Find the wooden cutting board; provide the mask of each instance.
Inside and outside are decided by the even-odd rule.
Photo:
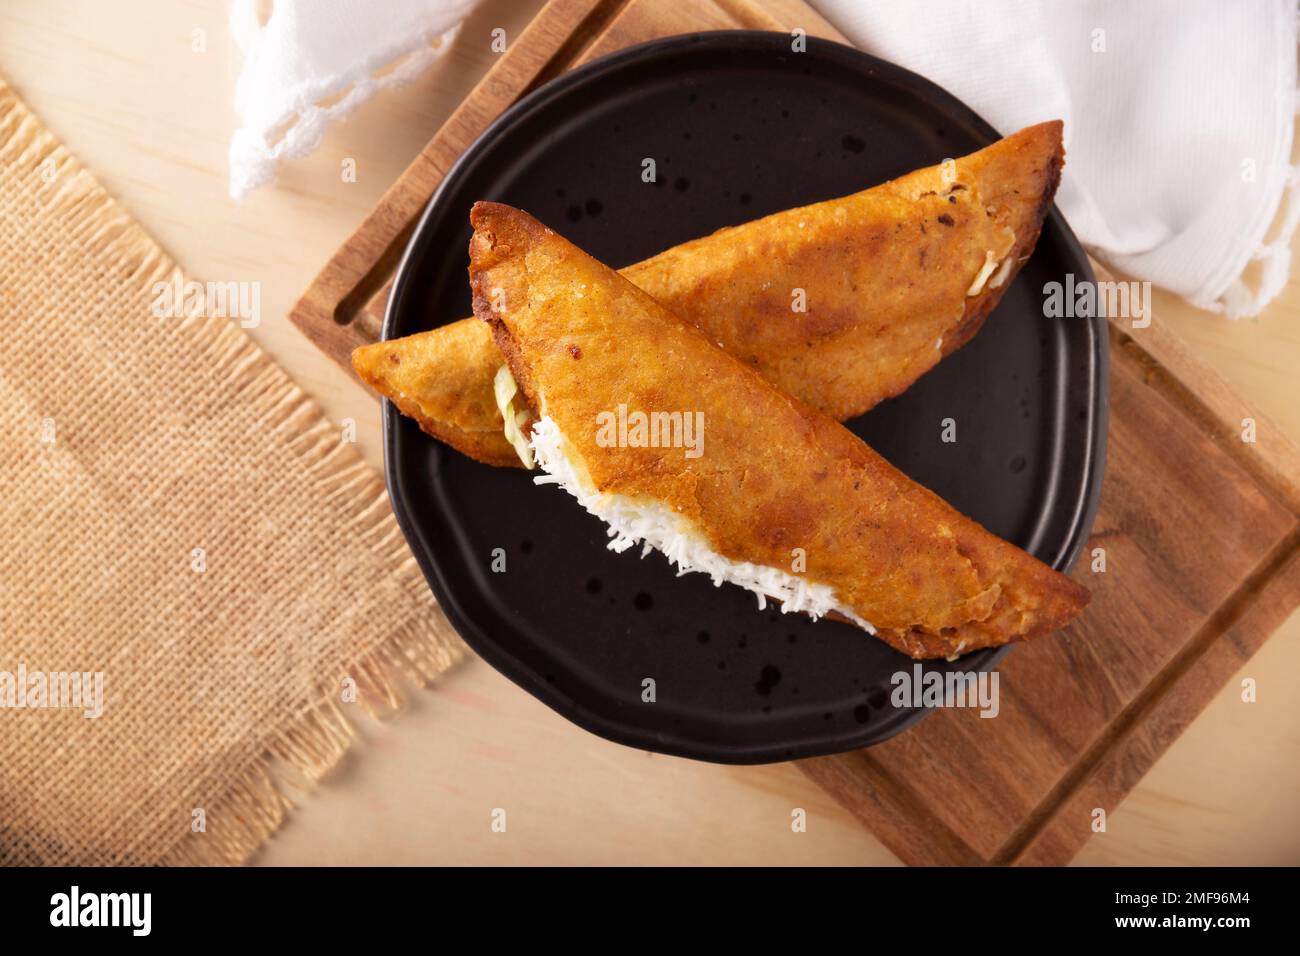
[[[1300,601],[1300,452],[1193,356],[1157,313],[1145,329],[1117,319],[1111,325],[1111,394],[1108,461],[1099,515],[1075,576],[1094,593],[1089,611],[1063,634],[1017,648],[1001,666],[1001,713],[990,721],[969,710],[940,710],[911,731],[869,750],[800,762],[803,770],[858,816],[900,858],[911,864],[1057,864],[1069,861],[1094,831],[1101,810],[1110,813],[1189,723]],[[352,348],[377,339],[394,270],[420,212],[451,165],[489,123],[518,98],[570,67],[635,43],[674,34],[720,29],[803,30],[843,42],[843,37],[799,0],[551,0],[455,112],[296,303],[290,318],[315,344],[346,368]],[[1243,440],[1248,421],[1253,422],[1254,441]]]

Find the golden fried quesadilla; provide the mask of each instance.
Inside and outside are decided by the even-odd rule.
[[[633,284],[519,210],[493,203],[475,204],[470,274],[476,316],[486,321],[509,367],[500,377],[505,409],[516,386],[539,418],[530,425],[530,448],[545,473],[537,482],[559,484],[608,525],[615,551],[638,545],[664,552],[678,567],[744,586],[789,610],[853,621],[898,650],[917,658],[947,657],[1056,630],[1080,612],[1089,598],[1084,588],[984,529],[902,474],[834,419],[789,395]],[[637,438],[624,424],[638,414],[651,425]]]
[[[681,318],[703,330],[709,339],[792,395],[838,419],[848,419],[899,393],[976,333],[1032,250],[1058,183],[1063,160],[1060,121],[1027,128],[980,151],[843,198],[778,213],[689,242],[622,270],[623,275]],[[518,465],[520,460],[504,437],[492,387],[502,360],[484,326],[470,318],[429,332],[358,348],[352,358],[357,374],[428,432],[475,459],[497,465]]]

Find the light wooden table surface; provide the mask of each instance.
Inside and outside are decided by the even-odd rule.
[[[515,38],[541,0],[487,0],[471,18],[448,57],[410,85],[383,93],[331,131],[314,156],[282,165],[278,181],[238,206],[226,194],[226,149],[235,119],[230,105],[240,57],[226,28],[227,0],[6,0],[0,7],[0,73],[77,156],[194,277],[205,280],[255,280],[261,282],[262,322],[252,335],[335,419],[355,418],[361,453],[379,469],[381,444],[378,403],[308,344],[284,318],[292,301],[495,58],[488,45],[495,26]],[[257,858],[260,863],[538,863],[897,864],[896,858],[791,765],[732,769],[639,752],[605,742],[567,723],[476,659],[427,692],[415,692],[400,717],[362,727],[362,740],[327,784],[309,796]],[[1300,863],[1300,620],[1297,613],[1161,759],[1078,858],[1079,863]],[[1300,290],[1296,281],[1258,321],[1230,323],[1159,295],[1155,313],[1296,441],[1300,443]],[[1259,680],[1259,703],[1242,704],[1236,691],[1241,675]],[[499,806],[510,813],[507,834],[489,832],[490,813]],[[793,807],[808,811],[807,833],[790,832]],[[357,160],[357,182],[343,183],[339,170],[345,157]],[[193,51],[196,29],[204,32],[206,51]]]

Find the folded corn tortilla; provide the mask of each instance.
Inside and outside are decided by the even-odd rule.
[[[1064,165],[1060,121],[1032,126],[966,157],[918,170],[891,182],[842,198],[781,212],[686,243],[621,271],[623,275],[681,318],[701,329],[713,342],[787,392],[839,420],[848,419],[899,393],[977,332],[1033,249]],[[468,318],[424,333],[362,347],[353,354],[355,372],[429,433],[475,459],[496,465],[520,465],[520,457],[506,436],[493,389],[502,359],[484,324]]]
[[[1049,633],[1076,616],[1088,601],[1088,591],[954,510],[936,495],[906,477],[830,416],[774,386],[752,363],[722,350],[704,330],[672,314],[662,303],[519,210],[491,202],[473,207],[470,274],[475,314],[490,331],[510,370],[500,377],[507,393],[518,388],[537,419],[519,426],[544,473],[537,481],[558,484],[607,524],[616,551],[638,545],[663,552],[684,572],[697,571],[745,587],[791,611],[848,620],[913,658],[944,657]],[[637,440],[622,423],[637,413],[662,424],[655,441]]]

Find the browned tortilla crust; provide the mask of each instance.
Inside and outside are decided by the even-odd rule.
[[[1063,160],[1059,121],[1033,126],[954,163],[955,181],[946,180],[942,166],[930,167],[850,196],[776,214],[687,243],[623,270],[623,275],[789,393],[842,420],[902,392],[932,366],[973,337],[1033,249],[1056,188]],[[352,360],[360,377],[435,435],[474,458],[496,464],[520,463],[501,433],[502,421],[490,388],[501,359],[482,324],[469,319],[428,332],[357,349]],[[1003,256],[1009,247],[1014,267],[998,287],[965,296],[989,249]],[[795,289],[802,289],[807,311],[795,311]]]
[[[793,549],[805,550],[807,580],[833,587],[841,603],[875,626],[880,639],[915,658],[947,656],[1055,631],[1080,612],[1089,598],[1086,590],[958,513],[936,495],[912,482],[836,421],[778,389],[635,286],[520,211],[490,202],[474,206],[470,273],[476,315],[486,320],[531,406],[554,420],[586,465],[599,491],[656,499],[689,519],[705,534],[714,550],[732,560],[791,570]],[[622,403],[635,410],[704,413],[703,455],[688,459],[682,448],[601,447],[597,442],[597,415]]]
[[[351,362],[360,379],[394,403],[402,413],[416,420],[424,431],[479,461],[498,466],[520,466],[519,456],[503,435],[503,420],[495,401],[492,383],[504,360],[483,323],[468,319],[422,334],[377,343],[354,350]]]

